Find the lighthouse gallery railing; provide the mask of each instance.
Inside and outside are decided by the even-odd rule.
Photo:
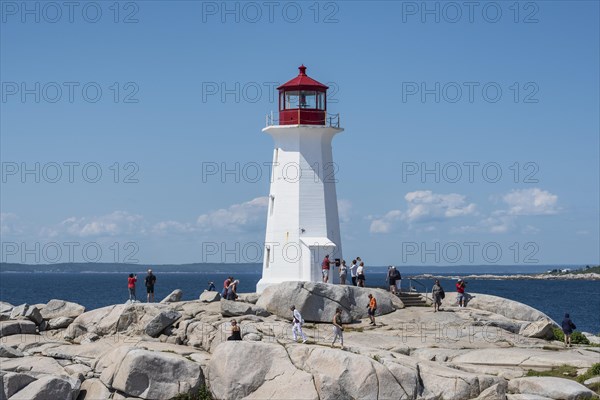
[[[331,114],[327,113],[325,120],[325,124],[323,126],[338,128],[340,127],[340,114]],[[274,116],[273,112],[266,115],[266,126],[272,126],[279,125],[279,119]]]

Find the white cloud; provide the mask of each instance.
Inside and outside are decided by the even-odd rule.
[[[431,191],[416,191],[405,194],[405,199],[408,204],[408,209],[405,215],[405,219],[409,222],[413,222],[425,220],[451,218],[462,216],[471,215],[476,212],[476,208],[475,203],[466,203],[466,196],[455,193],[445,194],[436,194]]]
[[[19,223],[19,219],[17,215],[13,213],[0,213],[0,235],[5,236],[14,235],[22,233],[23,229]]]
[[[557,205],[558,196],[537,188],[530,189],[514,190],[503,196],[502,200],[510,207],[507,211],[508,214],[513,215],[549,215],[558,213],[559,209]]]
[[[392,210],[385,215],[379,219],[375,219],[371,222],[370,229],[370,233],[389,233],[391,230],[394,223],[402,218],[402,212],[398,210]]]
[[[341,223],[346,223],[350,221],[350,213],[352,206],[351,201],[349,200],[343,199],[339,199],[338,202],[338,211],[340,222]]]
[[[71,217],[66,219],[59,223],[57,227],[48,229],[48,228],[43,229],[41,233],[51,236],[55,236],[66,233],[78,237],[103,236],[115,236],[120,234],[135,233],[144,233],[143,222],[143,217],[139,215],[135,215],[124,211],[116,211],[103,216],[85,217]]]
[[[198,230],[193,224],[189,223],[183,223],[176,221],[168,220],[170,221],[164,221],[154,224],[151,230],[153,234],[163,235],[172,234],[182,234],[193,233]]]
[[[208,213],[200,215],[197,219],[196,223],[198,228],[206,232],[215,230],[220,231],[239,232],[243,230],[249,230],[256,229],[263,226],[266,221],[266,213],[268,202],[268,197],[259,197],[247,202],[232,205],[225,209],[221,209]]]

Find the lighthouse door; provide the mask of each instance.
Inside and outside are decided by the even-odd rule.
[[[332,261],[334,260],[332,256],[335,251],[336,245],[332,241],[325,237],[309,237],[301,239],[303,245],[302,248],[302,265],[301,280],[316,282],[322,282],[322,262],[325,256],[329,254]],[[330,282],[333,282],[332,276],[333,268],[333,261],[332,264],[330,274]]]

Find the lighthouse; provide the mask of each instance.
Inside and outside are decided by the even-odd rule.
[[[267,116],[267,126],[262,130],[273,138],[274,146],[269,195],[262,276],[257,285],[257,292],[261,293],[267,286],[286,281],[306,281],[319,282],[322,278],[322,261],[327,254],[331,263],[329,283],[334,282],[334,265],[339,265],[342,255],[342,250],[335,180],[336,166],[333,162],[332,140],[335,135],[341,132],[339,115],[327,114],[327,87],[306,75],[306,67],[301,65],[298,76],[277,88],[279,92],[279,116],[278,121],[272,114]]]

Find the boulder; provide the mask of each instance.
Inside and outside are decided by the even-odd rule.
[[[77,384],[74,388],[69,380],[53,376],[43,376],[38,379],[30,383],[11,397],[10,400],[42,400],[57,399],[72,400],[76,399],[79,392],[79,385],[77,380]]]
[[[584,385],[589,386],[595,384],[599,384],[600,382],[600,376],[596,376],[586,380],[583,383]]]
[[[480,393],[476,400],[506,400],[507,381],[501,381],[501,382],[491,386],[486,389]]]
[[[14,307],[12,304],[6,302],[0,301],[0,313],[10,313]]]
[[[600,336],[598,336],[588,332],[582,332],[582,333],[589,341],[592,344],[600,345]]]
[[[311,374],[320,400],[331,400],[352,398],[359,399],[369,398],[378,399],[407,399],[415,393],[418,382],[416,369],[399,371],[396,376],[384,365],[371,357],[319,346],[305,345],[292,345],[287,348],[290,358],[294,365]]]
[[[37,325],[40,325],[43,321],[43,317],[42,317],[40,309],[35,306],[30,306],[25,313],[24,316],[33,322]]]
[[[50,357],[34,356],[27,357],[10,359],[2,359],[2,370],[13,372],[26,372],[29,374],[44,374],[62,376],[67,377],[68,375],[58,361]]]
[[[81,385],[79,396],[76,400],[92,400],[109,399],[111,394],[107,387],[103,384],[101,380],[96,378],[92,378],[84,381]]]
[[[67,317],[56,317],[58,318],[53,318],[47,321],[46,320],[45,330],[62,329],[67,328],[74,320],[73,318]]]
[[[101,357],[100,364],[106,366],[100,377],[103,383],[109,388],[115,389],[129,396],[155,400],[170,399],[181,393],[187,393],[198,388],[204,384],[204,377],[200,365],[176,354],[151,351],[137,348],[121,347]]]
[[[244,293],[238,295],[238,301],[246,302],[247,303],[256,304],[260,296],[258,293]]]
[[[459,400],[476,398],[487,388],[499,383],[504,380],[495,376],[480,374],[470,373],[452,368],[432,362],[419,362],[419,370],[424,390],[422,394],[423,398],[434,398],[446,400]]]
[[[158,337],[167,327],[171,325],[182,316],[179,312],[172,310],[163,310],[150,321],[148,323],[144,328],[144,332],[148,335],[152,337]]]
[[[176,289],[173,291],[159,303],[163,304],[177,302],[181,301],[183,294],[182,290],[180,289]]]
[[[59,317],[64,317],[75,318],[82,314],[85,310],[85,307],[75,303],[62,300],[53,299],[49,301],[45,307],[41,311],[42,317],[46,320]]]
[[[540,319],[540,320],[528,323],[523,325],[518,333],[522,336],[533,338],[547,339],[549,340],[554,337],[553,328],[557,326],[553,321],[545,318]]]
[[[16,358],[23,357],[24,355],[20,350],[12,348],[12,347],[4,345],[5,344],[0,344],[0,357],[5,358]]]
[[[547,315],[532,307],[519,302],[501,297],[490,295],[475,293],[469,293],[468,307],[487,311],[504,316],[510,319],[533,322],[544,319],[551,320]],[[454,298],[454,294],[448,294],[450,298]]]
[[[246,315],[256,315],[265,317],[271,315],[264,308],[247,303],[236,301],[226,300],[222,300],[220,304],[221,306],[221,314],[225,317],[232,317]]]
[[[315,399],[319,398],[311,375],[295,367],[284,347],[277,344],[269,344],[261,342],[231,341],[218,344],[208,365],[209,386],[214,398],[226,399],[252,398],[257,399],[276,398]]]
[[[269,312],[283,318],[290,320],[292,315],[290,308],[293,304],[301,313],[304,320],[314,322],[330,322],[333,318],[337,307],[342,307],[342,321],[346,323],[367,317],[367,307],[369,303],[368,294],[373,294],[378,304],[377,315],[390,313],[403,306],[401,302],[395,295],[381,289],[365,288],[343,285],[339,285],[311,282],[295,282],[285,282],[267,287],[263,292],[255,306],[263,308]]]
[[[206,291],[206,290],[200,295],[199,300],[206,303],[215,302],[221,300],[221,296],[219,292],[213,291]]]
[[[36,324],[28,320],[10,320],[0,322],[0,337],[4,337],[12,335],[23,334],[36,334]]]
[[[18,306],[16,306],[11,310],[10,315],[10,319],[20,319],[25,317],[26,312],[29,307],[29,305],[25,303]]]
[[[0,399],[8,399],[16,393],[35,380],[35,378],[31,376],[25,374],[12,372],[6,372],[2,371],[4,372],[0,372]]]
[[[546,397],[553,399],[575,400],[584,399],[591,399],[595,396],[594,392],[575,381],[567,379],[552,377],[524,377],[511,380],[508,383],[508,392],[512,393],[536,395]]]

